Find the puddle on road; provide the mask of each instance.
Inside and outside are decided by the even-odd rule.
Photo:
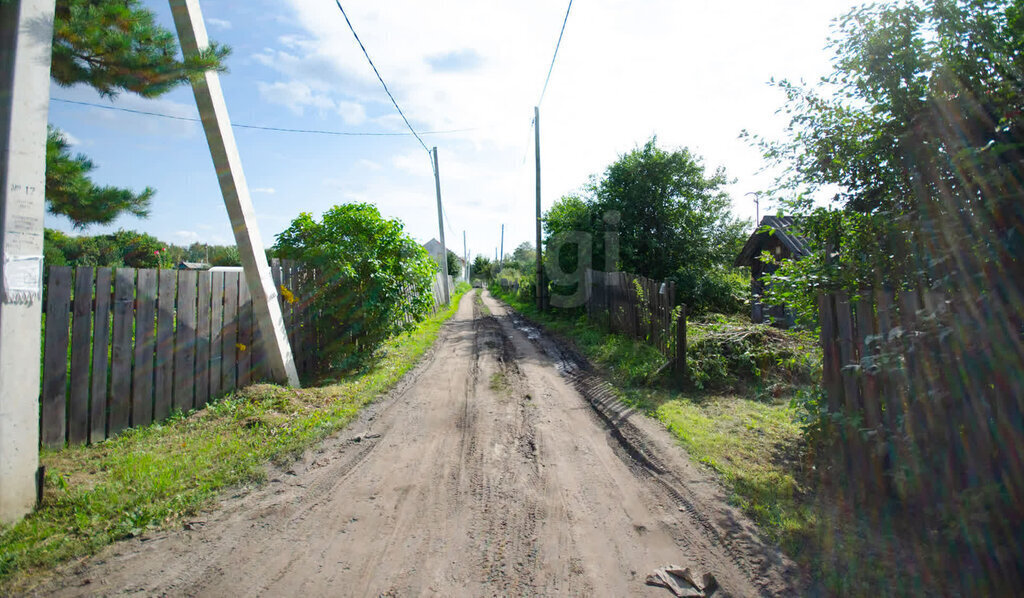
[[[544,336],[540,328],[531,324],[518,314],[513,313],[509,316],[514,328],[522,332],[526,338],[538,347],[549,357],[554,360],[556,369],[560,374],[572,376],[581,370],[581,365],[574,360],[572,356],[561,349],[553,339]]]

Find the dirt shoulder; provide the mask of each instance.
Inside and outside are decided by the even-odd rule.
[[[689,463],[669,434],[656,423],[623,409],[572,354],[547,336],[512,317],[501,304],[485,295],[486,316],[468,295],[428,356],[385,398],[368,407],[352,425],[287,470],[274,472],[267,486],[227,501],[184,529],[120,543],[65,571],[36,593],[63,596],[133,593],[200,596],[239,595],[668,595],[665,590],[644,585],[645,576],[656,567],[673,563],[715,574],[725,596],[793,594],[794,566],[759,538],[753,525],[726,503],[719,484]]]

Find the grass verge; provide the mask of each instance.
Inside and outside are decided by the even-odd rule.
[[[88,555],[117,540],[139,535],[150,529],[173,527],[205,508],[230,487],[258,484],[265,479],[268,463],[285,464],[352,421],[360,409],[394,386],[433,344],[443,323],[453,315],[468,286],[457,288],[450,306],[419,325],[413,332],[389,340],[378,359],[366,372],[317,387],[294,389],[261,383],[238,391],[198,411],[176,415],[158,424],[132,429],[116,437],[94,445],[42,451],[40,458],[47,471],[45,499],[39,508],[16,525],[0,528],[0,595],[13,595],[25,590],[44,573],[64,560]]]

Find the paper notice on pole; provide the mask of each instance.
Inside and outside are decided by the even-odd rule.
[[[3,299],[5,303],[29,303],[41,299],[42,291],[42,256],[5,256],[3,267],[3,288],[4,294]]]

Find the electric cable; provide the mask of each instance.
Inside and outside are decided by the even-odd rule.
[[[232,127],[237,128],[269,131],[276,132],[316,134],[343,136],[409,136],[415,133],[395,132],[354,132],[291,128],[256,125],[236,123],[232,123]],[[124,112],[140,115],[150,116],[189,122],[201,122],[201,118],[180,116],[103,104],[58,98],[51,98],[51,102],[56,102]],[[468,129],[460,129],[433,131],[424,131],[423,135],[449,134],[477,130],[470,128]]]
[[[560,32],[549,68],[537,105],[540,106],[542,102],[547,89],[559,50],[571,9],[572,4],[572,0],[569,0],[567,9]]]
[[[339,0],[335,1],[349,28],[382,86],[405,123],[412,133],[420,143],[424,150],[430,153],[430,150],[408,120],[383,79],[377,68],[370,57],[366,48],[360,39]]]

